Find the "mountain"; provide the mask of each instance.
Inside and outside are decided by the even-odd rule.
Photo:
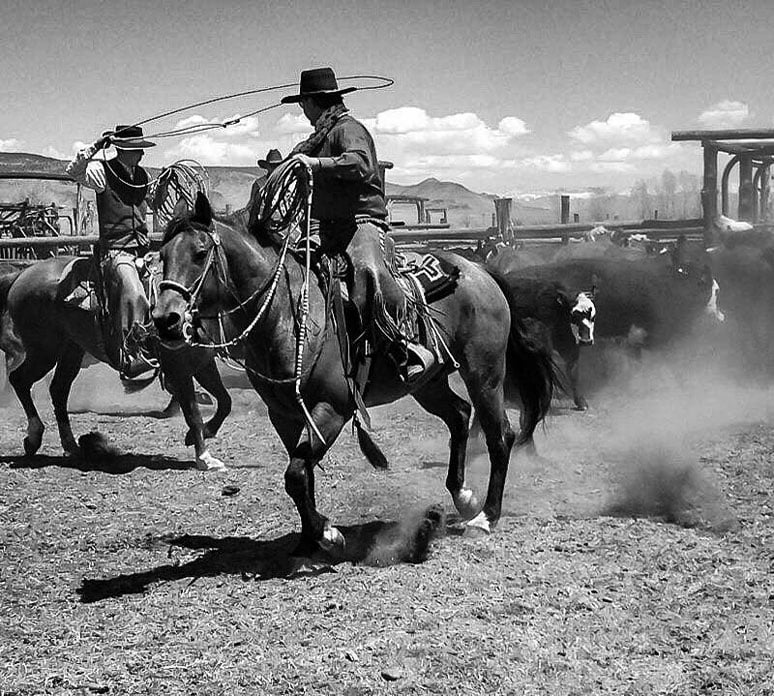
[[[475,193],[460,184],[430,178],[410,187],[387,182],[387,194],[417,196],[428,199],[425,205],[429,207],[447,208],[448,220],[452,226],[489,226],[494,208],[492,195]],[[214,166],[205,168],[209,177],[211,203],[216,210],[239,209],[247,203],[252,183],[264,171],[257,167],[240,167]],[[0,200],[7,202],[18,202],[28,197],[32,203],[48,203],[55,201],[61,205],[72,206],[75,202],[75,186],[65,182],[26,180],[0,180]],[[0,174],[6,172],[64,173],[67,162],[34,154],[0,152]],[[398,210],[402,206],[396,206],[396,219],[416,222],[416,214],[414,206]],[[148,167],[148,171],[151,176],[157,175],[158,169]],[[436,222],[441,215],[437,214],[433,218]]]
[[[429,178],[415,185],[403,186],[387,182],[385,192],[389,195],[405,195],[426,198],[425,207],[430,208],[446,208],[448,221],[452,227],[489,227],[492,223],[495,195],[484,193],[476,193],[458,183]],[[511,206],[511,217],[515,224],[537,224],[558,222],[558,197],[554,196],[555,202],[550,199],[526,202],[513,199]],[[397,206],[393,206],[392,218],[412,222],[416,222],[416,214],[405,210],[397,211]],[[433,222],[439,218],[433,214]]]
[[[571,221],[576,214],[580,221],[603,221],[607,219],[632,219],[655,216],[655,210],[660,209],[663,217],[695,217],[700,215],[698,190],[673,195],[671,200],[662,200],[655,194],[647,201],[637,201],[628,194],[607,194],[603,191],[577,192],[571,195]],[[492,223],[495,196],[487,193],[476,193],[458,183],[429,178],[412,185],[400,185],[387,181],[386,189],[387,196],[410,196],[423,198],[426,209],[445,209],[447,220],[452,228],[473,227],[489,227]],[[211,202],[215,210],[238,209],[246,205],[253,181],[264,172],[258,167],[213,166],[205,168],[209,177]],[[67,182],[30,180],[0,180],[0,202],[17,203],[27,198],[34,204],[55,202],[61,206],[71,207],[75,205],[76,187]],[[555,192],[540,196],[512,196],[511,217],[515,225],[555,224],[559,222],[560,195]],[[63,173],[67,162],[35,154],[0,152],[0,175],[4,172]],[[411,223],[418,220],[416,204],[394,202],[390,204],[391,219]],[[433,211],[430,219],[437,223],[441,218],[441,212]],[[158,169],[147,168],[151,176],[158,175]],[[87,191],[87,199],[94,195]]]

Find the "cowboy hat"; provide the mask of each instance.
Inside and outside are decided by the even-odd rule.
[[[278,149],[270,149],[266,155],[265,159],[258,159],[257,162],[261,168],[266,169],[270,166],[275,166],[279,164],[283,161],[283,157]]]
[[[127,150],[141,150],[157,145],[155,143],[144,139],[142,128],[138,126],[122,125],[117,125],[114,132],[107,132],[102,135],[109,136],[111,144],[118,149]]]
[[[307,70],[301,72],[299,94],[287,96],[281,99],[281,103],[293,103],[300,102],[302,98],[309,96],[326,95],[343,95],[354,91],[358,89],[357,87],[350,87],[339,89],[334,71],[329,67],[324,67]]]

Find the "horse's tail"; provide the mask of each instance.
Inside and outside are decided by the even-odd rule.
[[[522,401],[521,433],[515,444],[522,445],[531,441],[535,430],[548,413],[555,387],[561,386],[560,372],[552,356],[551,348],[534,329],[517,314],[514,294],[507,282],[501,275],[491,269],[486,270],[495,281],[504,295],[509,305],[511,317],[511,327],[508,345],[507,362],[507,379],[514,381]]]
[[[0,271],[0,350],[5,353],[7,372],[11,372],[24,362],[26,352],[22,341],[16,332],[13,322],[7,310],[8,295],[12,286],[24,269],[15,269],[10,271]]]
[[[24,269],[15,269],[13,270],[0,270],[0,316],[4,313],[6,309],[8,295],[11,287],[15,281]]]

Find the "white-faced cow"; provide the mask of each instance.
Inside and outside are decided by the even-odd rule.
[[[522,319],[537,322],[532,329],[564,360],[572,398],[578,410],[584,410],[589,406],[578,388],[578,364],[581,346],[593,344],[596,309],[594,304],[592,288],[582,291],[571,291],[559,280],[523,277],[518,271],[501,276],[512,292],[514,312]]]

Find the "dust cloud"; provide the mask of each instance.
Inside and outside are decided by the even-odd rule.
[[[591,407],[585,414],[574,410],[568,397],[559,393],[545,425],[536,434],[537,458],[521,452],[512,454],[504,504],[503,516],[540,515],[657,517],[673,523],[724,532],[737,524],[711,460],[700,453],[715,441],[724,441],[738,428],[754,423],[774,423],[774,389],[764,380],[750,377],[725,327],[706,326],[687,341],[668,350],[644,351],[638,357],[622,344],[602,343],[586,350],[581,359],[581,385]],[[481,441],[471,441],[468,452],[467,480],[482,500],[490,466]],[[448,437],[440,436],[428,439],[417,437],[409,444],[425,463],[430,462],[444,473],[448,456]],[[512,425],[516,427],[519,411],[508,409]],[[454,388],[465,395],[460,381]]]

